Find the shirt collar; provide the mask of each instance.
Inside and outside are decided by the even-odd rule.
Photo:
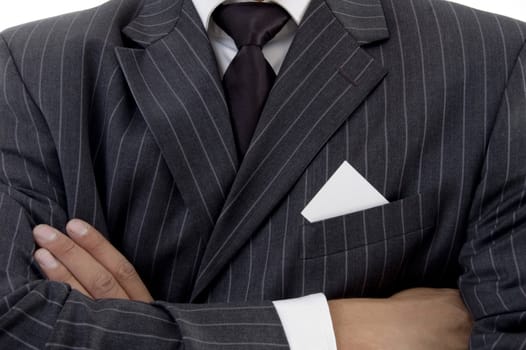
[[[210,19],[213,12],[219,5],[223,3],[239,2],[248,1],[246,0],[232,0],[228,1],[222,0],[192,0],[195,7],[203,23],[204,27],[208,30]],[[271,1],[265,0],[265,2],[272,2],[276,3],[285,9],[290,15],[293,20],[299,25],[305,13],[310,2],[310,0],[273,0]]]

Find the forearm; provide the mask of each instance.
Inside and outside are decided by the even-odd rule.
[[[149,304],[125,300],[110,299],[93,301],[63,284],[46,281],[40,281],[22,286],[19,290],[6,296],[0,319],[0,341],[5,348],[16,349],[26,346],[42,350],[46,345],[50,348],[73,347],[77,348],[104,349],[116,348],[121,349],[205,349],[219,346],[236,347],[245,349],[262,348],[288,347],[279,319],[270,302],[243,305],[221,304],[197,305],[156,302]]]
[[[329,301],[329,306],[336,337],[338,349],[343,350],[351,349],[370,350],[384,349],[397,350],[423,349],[430,350],[438,349],[443,350],[467,350],[472,324],[472,320],[461,299],[458,290],[447,289],[415,288],[402,291],[388,298],[360,298],[333,300]]]

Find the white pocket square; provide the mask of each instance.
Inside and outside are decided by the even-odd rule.
[[[363,176],[345,160],[341,165],[303,210],[301,213],[308,221],[312,223],[364,210],[389,203]]]

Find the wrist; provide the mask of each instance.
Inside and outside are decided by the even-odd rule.
[[[329,307],[338,349],[340,350],[351,349],[371,350],[378,349],[382,349],[381,344],[378,344],[379,332],[382,332],[381,328],[382,314],[381,309],[385,310],[386,304],[385,299],[378,299],[356,298],[354,299],[341,299],[329,301]]]

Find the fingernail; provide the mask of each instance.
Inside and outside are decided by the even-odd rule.
[[[51,227],[44,225],[40,225],[35,227],[33,231],[34,235],[39,241],[44,242],[49,242],[53,241],[57,238],[57,234],[56,233]]]
[[[39,249],[39,250],[35,252],[35,258],[41,267],[51,269],[58,267],[58,264],[56,260],[51,254],[50,252],[44,249]]]
[[[87,234],[88,232],[88,227],[83,221],[75,219],[73,219],[68,223],[67,227],[70,232],[71,233],[78,236],[83,236]]]

